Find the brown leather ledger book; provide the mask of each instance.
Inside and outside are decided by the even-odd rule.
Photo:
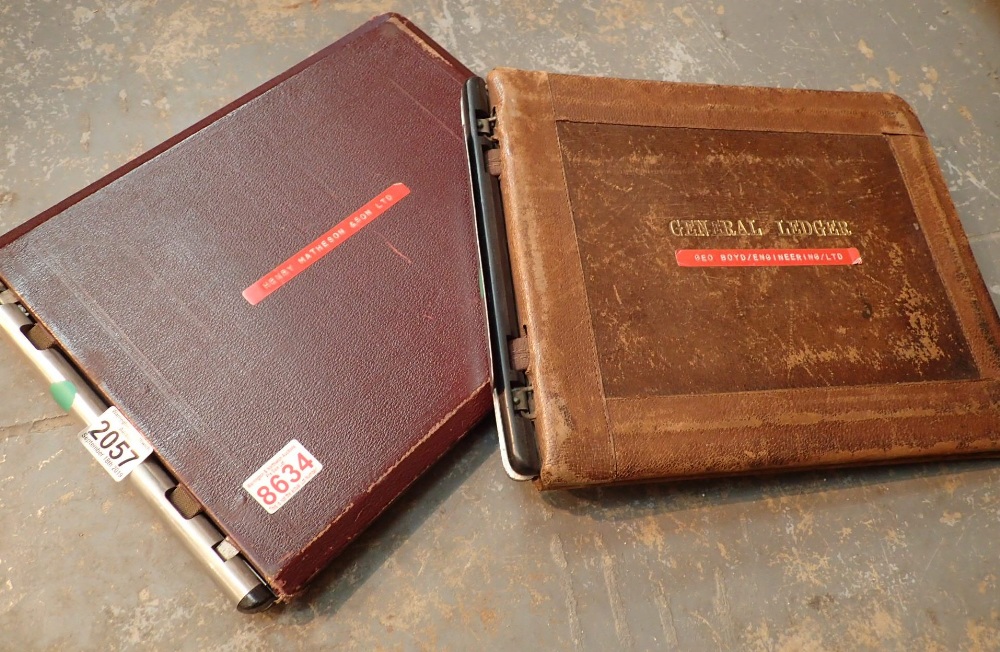
[[[993,453],[1000,448],[1000,327],[926,136],[911,109],[894,95],[730,87],[591,78],[502,69],[467,84],[464,109],[491,301],[495,395],[509,473],[548,488]]]
[[[27,334],[46,356],[57,350],[72,364],[53,371],[51,356],[38,359],[63,407],[96,417],[81,438],[116,474],[146,439],[156,453],[131,476],[225,585],[234,559],[249,565],[234,596],[249,611],[270,603],[266,590],[244,582],[255,572],[280,600],[291,597],[490,409],[488,345],[477,271],[477,247],[458,101],[469,71],[403,18],[382,16],[6,235],[0,239],[0,279],[11,290],[0,296],[12,335]],[[99,414],[108,405],[121,413]]]

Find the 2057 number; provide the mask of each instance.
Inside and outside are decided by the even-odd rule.
[[[131,446],[117,430],[112,430],[110,423],[106,420],[102,420],[98,429],[89,430],[87,434],[95,441],[100,448],[104,450],[109,458],[118,462],[117,466],[120,467],[139,458],[139,454],[133,450]]]

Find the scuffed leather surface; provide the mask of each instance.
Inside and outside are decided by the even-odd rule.
[[[476,271],[478,260],[459,110],[460,87],[471,73],[399,16],[382,16],[0,240],[0,273],[55,336],[91,381],[147,435],[171,471],[185,484],[283,598],[291,596],[490,408],[487,342]],[[243,300],[242,290],[396,181],[407,184],[412,194],[256,307]],[[278,512],[270,516],[242,489],[242,482],[294,437],[323,464],[323,470]]]
[[[568,202],[547,75],[498,70],[488,76],[490,98],[497,110],[497,133],[501,156],[501,187],[517,309],[529,352],[526,372],[535,392],[536,435],[541,461],[539,484],[544,487],[614,481],[615,454],[601,384],[600,368],[589,315],[587,291],[580,278],[580,254]]]
[[[489,75],[490,93],[497,110],[502,183],[519,311],[530,347],[529,377],[535,389],[536,424],[542,461],[540,488],[905,460],[934,456],[983,454],[1000,450],[1000,327],[919,122],[902,100],[892,95],[744,88],[602,79],[500,69]],[[674,251],[680,248],[860,247],[863,261],[858,268],[675,268]],[[663,228],[670,219],[823,219],[849,220],[861,236],[841,238],[679,238]]]
[[[611,398],[893,383],[978,378],[976,366],[934,265],[888,141],[884,136],[715,130],[559,122],[558,131],[606,396]],[[674,259],[676,250],[716,248],[748,249],[858,247],[864,263],[854,266],[681,268]],[[678,235],[669,230],[672,219],[741,221],[762,235]],[[774,220],[844,221],[851,235],[781,235]]]

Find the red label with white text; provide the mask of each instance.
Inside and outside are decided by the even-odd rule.
[[[290,281],[324,256],[336,248],[408,195],[410,191],[407,186],[401,183],[396,183],[346,218],[242,292],[245,299],[252,305],[256,305],[272,293]]]
[[[770,266],[813,266],[858,265],[863,261],[857,248],[834,248],[832,249],[684,249],[676,251],[676,260],[679,267],[747,267]]]

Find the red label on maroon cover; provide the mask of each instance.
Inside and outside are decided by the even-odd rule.
[[[862,260],[859,251],[855,248],[832,248],[828,249],[684,249],[676,251],[677,264],[682,267],[747,267],[770,266],[854,265],[861,264]]]
[[[242,292],[245,299],[252,305],[256,305],[276,290],[284,285],[336,248],[408,195],[410,191],[407,186],[401,183],[396,183],[391,186],[270,272]]]

